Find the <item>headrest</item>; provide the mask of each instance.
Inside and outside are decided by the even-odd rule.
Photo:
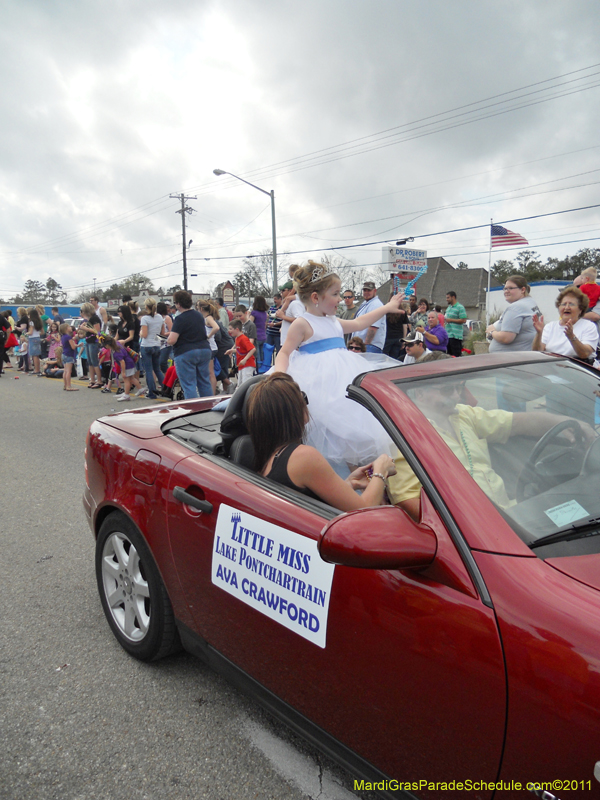
[[[221,434],[226,438],[231,440],[237,437],[248,433],[246,425],[246,401],[249,394],[260,381],[264,380],[265,375],[257,375],[242,384],[242,386],[237,388],[233,395],[225,412],[220,427]]]

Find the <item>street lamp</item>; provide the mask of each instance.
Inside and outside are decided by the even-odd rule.
[[[274,190],[267,191],[259,187],[232,173],[219,169],[214,169],[213,172],[216,176],[229,175],[254,188],[261,192],[270,196],[271,200],[272,232],[272,245],[273,259],[272,263],[273,281],[273,294],[276,294],[278,290],[277,269],[276,229],[275,208],[275,203]]]

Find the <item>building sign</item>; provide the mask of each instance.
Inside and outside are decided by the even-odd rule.
[[[424,271],[427,265],[427,251],[401,247],[387,247],[383,249],[384,260],[389,264],[390,271],[396,275],[401,280],[409,280],[413,278],[422,270]]]
[[[233,285],[228,281],[224,285],[222,291],[222,296],[225,304],[231,304],[235,303],[235,290]]]
[[[320,557],[316,541],[270,523],[224,504],[220,505],[213,546],[211,579],[212,583],[276,622],[320,647],[325,649],[330,594],[335,566],[324,562]]]

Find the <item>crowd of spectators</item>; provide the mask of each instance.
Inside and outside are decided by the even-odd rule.
[[[290,324],[306,310],[295,293],[292,268],[289,280],[280,286],[270,306],[264,296],[255,296],[251,308],[241,304],[229,310],[221,298],[193,303],[191,294],[182,290],[175,293],[172,305],[147,299],[142,310],[131,297],[123,297],[115,321],[95,296],[80,306],[81,322],[72,330],[54,306],[49,317],[42,306],[18,307],[14,316],[7,310],[0,313],[0,376],[6,368],[39,376],[62,378],[65,390],[78,391],[71,384],[71,377],[88,378],[88,388],[108,393],[116,389],[120,402],[142,395],[154,400],[162,394],[172,396],[163,386],[168,369],[174,365],[184,399],[232,391],[236,375],[238,385],[250,377],[261,363],[266,370],[284,343]],[[511,275],[504,283],[504,297],[508,305],[500,318],[485,329],[490,353],[545,349],[595,364],[600,320],[600,288],[596,283],[596,269],[588,268],[560,293],[556,302],[560,320],[546,324],[522,275]],[[446,292],[447,307],[432,306],[426,298],[407,298],[397,313],[384,315],[379,321],[345,338],[348,349],[355,352],[381,353],[407,365],[434,354],[461,357],[468,314],[453,290]],[[382,305],[373,281],[364,281],[361,301],[350,288],[342,291],[337,316],[344,320],[357,319]],[[139,382],[145,376],[145,387]]]

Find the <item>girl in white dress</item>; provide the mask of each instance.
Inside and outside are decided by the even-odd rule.
[[[341,320],[334,316],[340,300],[341,282],[338,276],[322,264],[309,261],[307,265],[298,269],[294,275],[294,283],[298,295],[307,310],[291,324],[285,343],[276,358],[274,371],[288,372],[308,397],[310,421],[306,429],[305,442],[318,450],[330,461],[358,465],[370,462],[383,452],[394,452],[392,442],[382,427],[368,410],[346,397],[346,387],[361,373],[380,368],[381,364],[372,364],[346,349],[343,335],[367,328],[388,313],[398,313],[403,294],[396,295],[386,304],[354,320]]]

